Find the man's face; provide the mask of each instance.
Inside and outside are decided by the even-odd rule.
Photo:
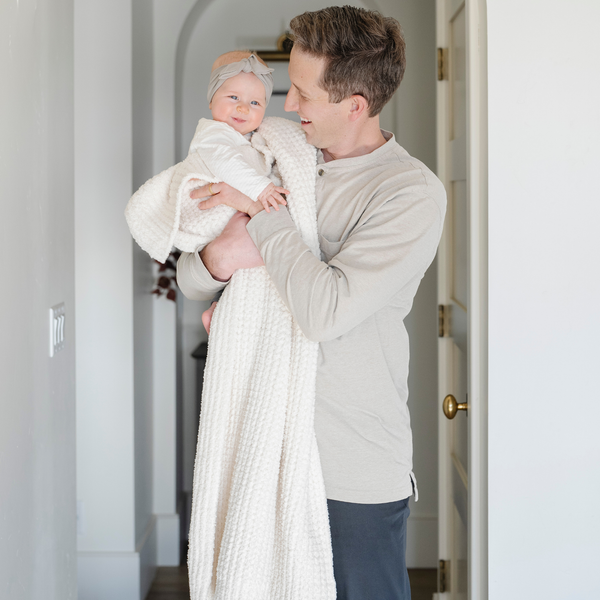
[[[228,79],[216,91],[209,106],[214,120],[226,123],[243,135],[255,130],[263,120],[266,106],[266,94],[264,84],[252,73],[241,73]]]
[[[348,115],[350,108],[351,100],[347,99],[337,104],[330,103],[328,93],[318,86],[325,63],[324,59],[314,57],[293,47],[291,54],[288,72],[292,83],[285,102],[285,110],[289,112],[296,112],[302,118],[302,126],[306,133],[308,143],[322,149],[333,151],[344,139],[347,134]]]

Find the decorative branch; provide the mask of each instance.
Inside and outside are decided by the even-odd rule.
[[[164,264],[154,260],[159,265],[158,272],[152,293],[159,297],[165,294],[167,299],[175,302],[177,295],[176,264],[181,254],[182,253],[176,250],[170,253]]]

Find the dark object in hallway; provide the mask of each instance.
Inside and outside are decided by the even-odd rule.
[[[411,585],[411,600],[432,600],[433,594],[437,592],[437,569],[408,569],[408,572]]]
[[[148,596],[147,595],[146,600],[189,600],[189,593],[187,571],[187,566],[183,565],[178,567],[159,567],[155,578]],[[408,569],[411,586],[412,600],[432,600],[432,595],[437,591],[436,581],[437,573],[437,569]]]
[[[187,570],[187,565],[175,567],[158,567],[156,576],[153,582],[149,593],[145,600],[189,600],[189,588]]]

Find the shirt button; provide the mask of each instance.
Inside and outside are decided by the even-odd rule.
[[[322,169],[319,169],[318,174],[320,176],[321,176],[326,172]]]

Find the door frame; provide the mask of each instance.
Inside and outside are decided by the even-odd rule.
[[[465,0],[466,22],[467,100],[467,185],[469,221],[469,322],[468,345],[469,430],[468,553],[468,574],[469,600],[488,600],[488,471],[487,451],[488,441],[488,270],[488,212],[487,77],[487,0]],[[441,402],[448,388],[448,368],[440,361],[439,370],[439,411],[438,415],[439,471],[439,557],[449,556],[451,540],[448,535],[449,511],[446,491],[450,482],[450,458],[445,451],[448,446],[449,422],[441,412]],[[444,80],[437,84],[437,161],[439,177],[445,185],[448,177],[447,156],[444,133],[447,125],[448,97],[448,81]],[[444,0],[436,0],[436,38],[438,47],[448,48]],[[438,269],[438,285],[440,290],[447,290],[444,279],[446,270],[441,263]],[[443,248],[449,242],[445,233],[439,247]],[[439,255],[440,263],[448,257],[448,251]],[[446,299],[440,296],[438,301],[445,305]]]

